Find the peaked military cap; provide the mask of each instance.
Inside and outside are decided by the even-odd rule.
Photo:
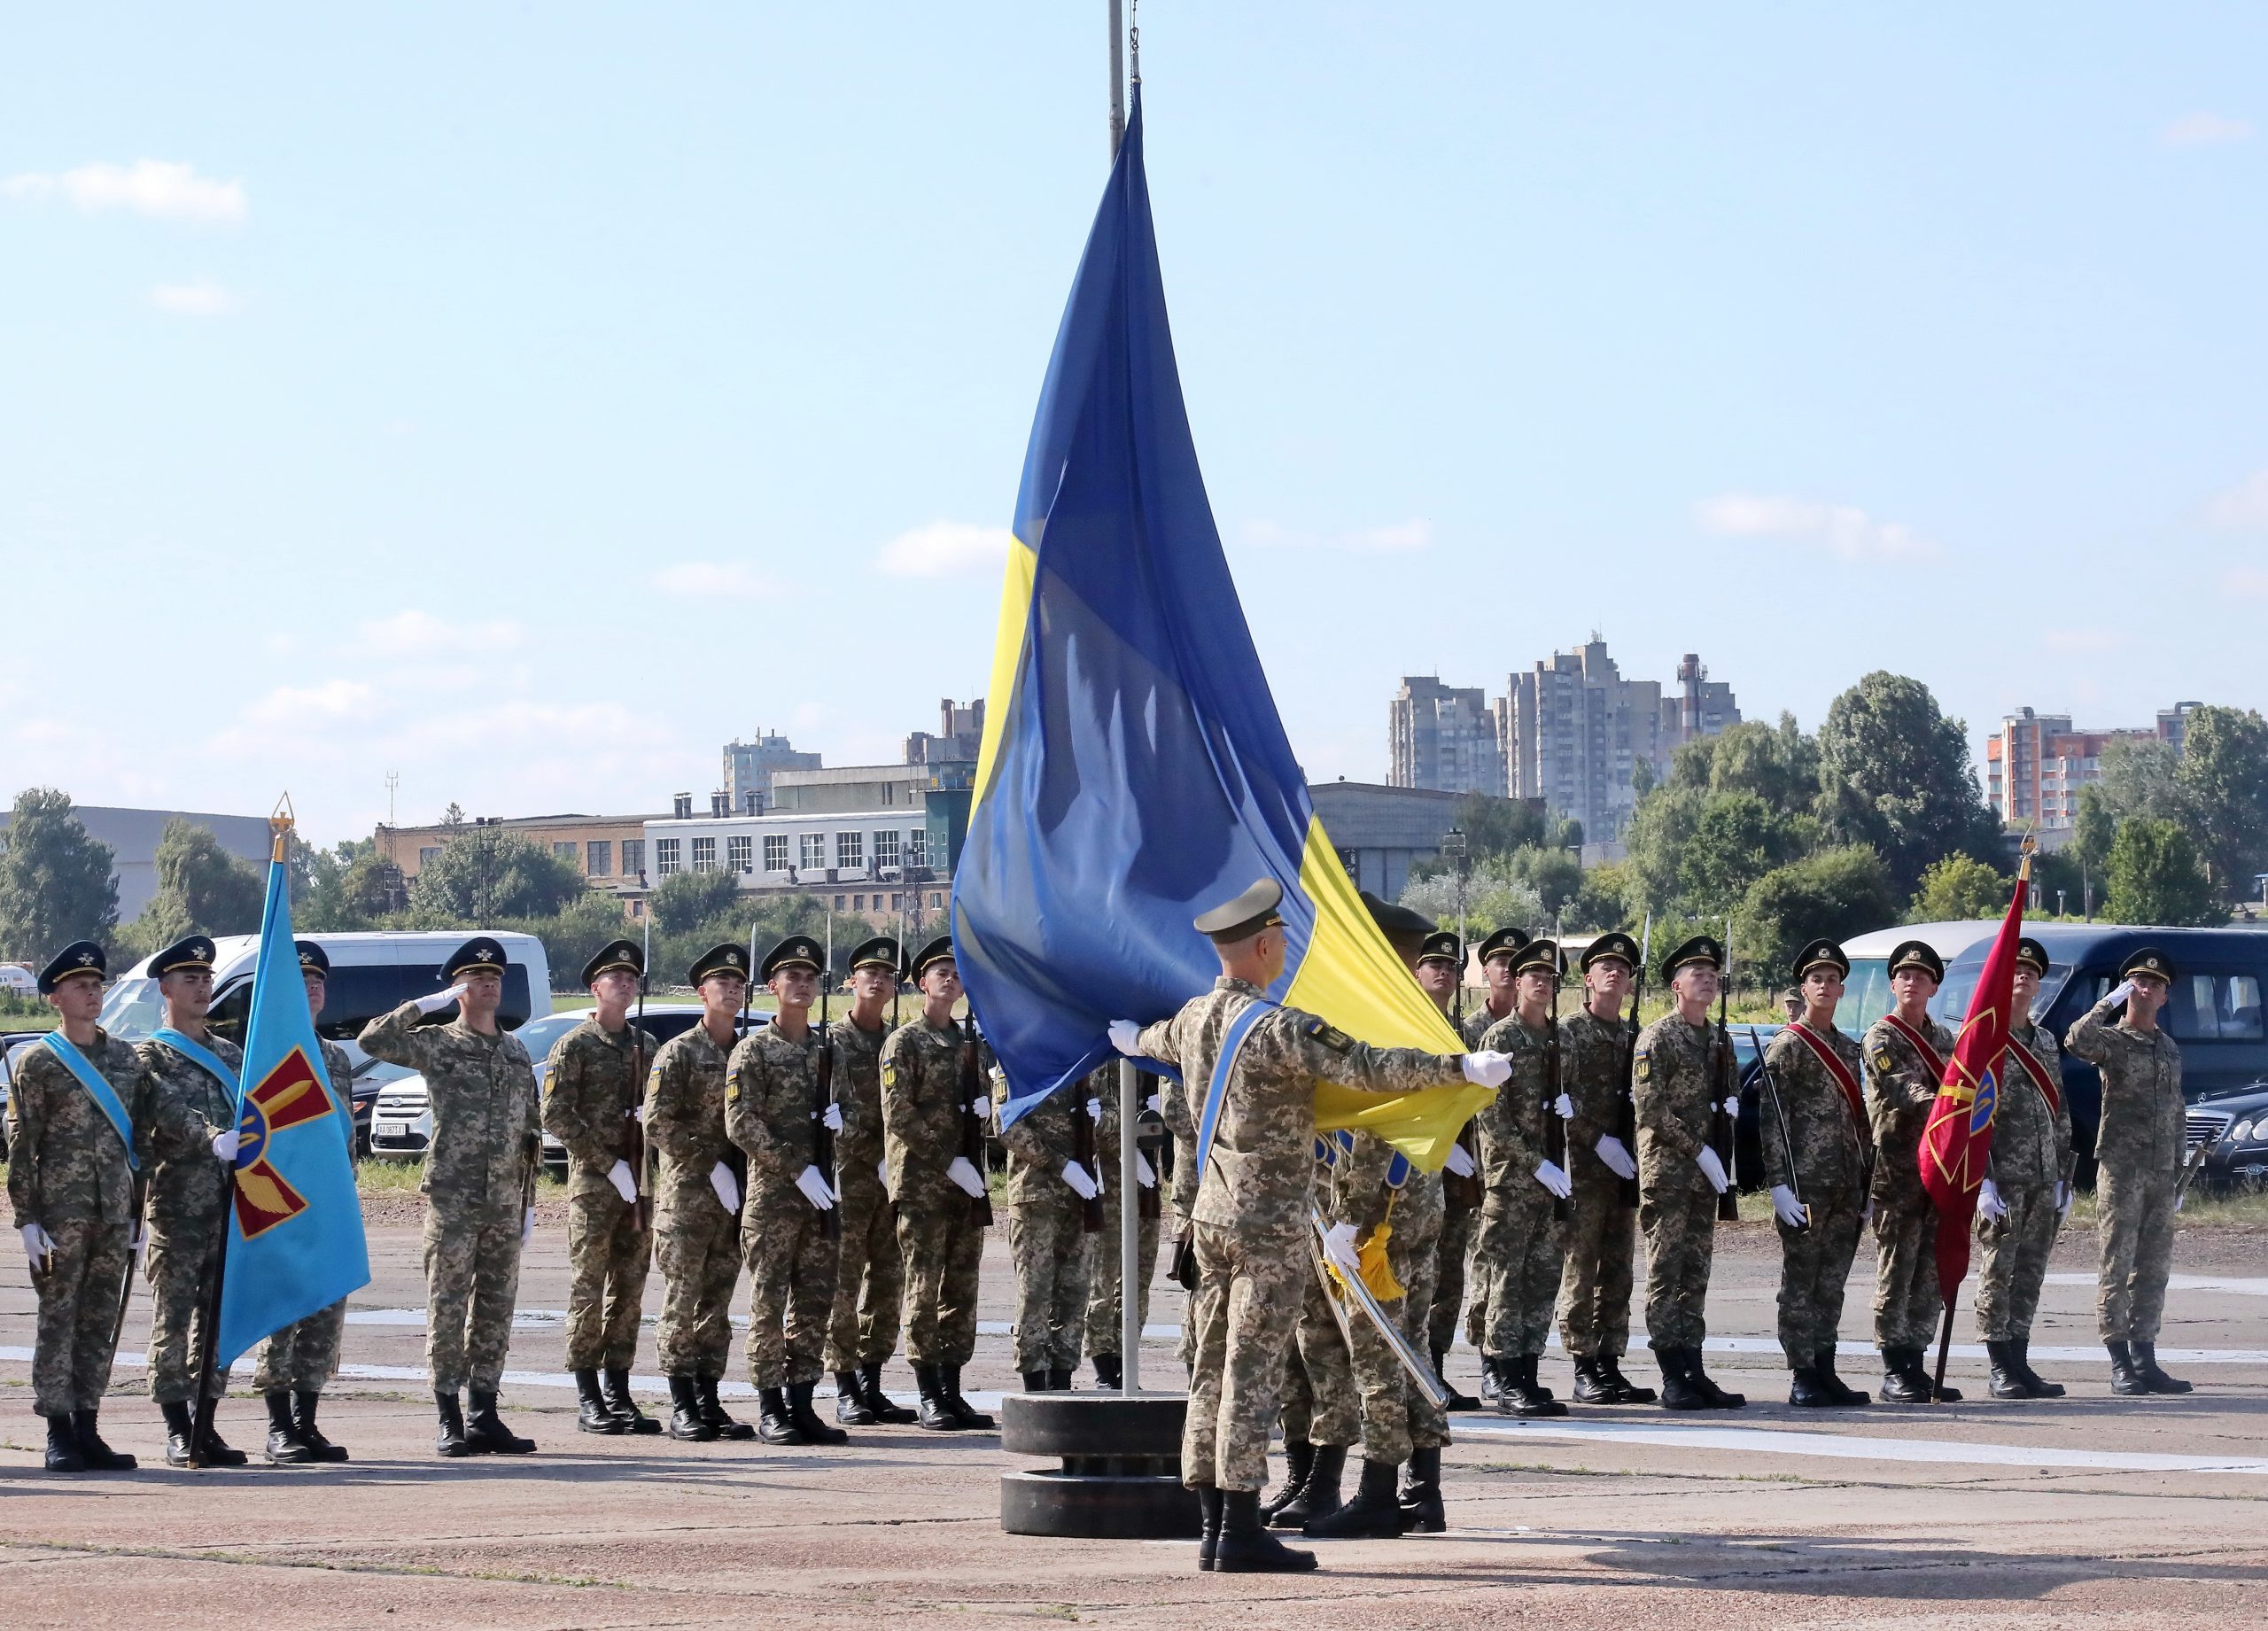
[[[102,947],[91,940],[81,940],[67,945],[50,960],[37,976],[37,989],[41,995],[50,995],[66,977],[82,973],[92,973],[99,978],[106,974],[106,959]]]
[[[1690,938],[1672,951],[1665,959],[1662,967],[1665,979],[1674,978],[1678,970],[1688,965],[1703,964],[1713,969],[1721,969],[1724,959],[1722,944],[1709,935],[1698,935]]]
[[[210,972],[214,967],[216,954],[213,940],[202,935],[190,935],[177,941],[152,956],[149,967],[150,976],[160,978],[167,974],[200,969]]]
[[[1503,927],[1493,931],[1480,942],[1478,950],[1479,959],[1484,965],[1494,957],[1510,955],[1516,952],[1530,942],[1530,937],[1526,931],[1515,927]]]
[[[695,961],[689,972],[688,982],[695,986],[712,976],[728,975],[746,980],[748,974],[748,951],[738,943],[724,943],[711,948]]]
[[[621,968],[641,979],[645,972],[643,953],[640,943],[625,938],[610,942],[592,957],[582,970],[581,980],[586,988],[592,985],[602,974]]]
[[[848,968],[853,972],[862,967],[875,967],[886,969],[895,977],[900,970],[903,955],[899,944],[893,936],[879,936],[865,940],[850,951]]]
[[[824,972],[824,952],[818,942],[805,935],[790,935],[781,941],[765,956],[759,970],[760,977],[767,982],[781,968],[800,966],[807,967],[816,974]]]
[[[1208,910],[1193,920],[1193,928],[1217,944],[1234,944],[1282,922],[1279,909],[1283,894],[1282,885],[1273,878],[1262,878],[1232,898]]]
[[[1850,962],[1847,955],[1837,941],[1822,937],[1808,942],[1798,953],[1793,962],[1794,979],[1799,986],[1810,970],[1820,966],[1832,967],[1840,976],[1847,977],[1850,972]]]
[[[1557,979],[1564,970],[1564,958],[1556,942],[1547,938],[1529,939],[1513,953],[1513,970],[1516,975],[1537,970],[1549,972]]]
[[[909,966],[910,976],[918,982],[928,968],[937,962],[955,959],[955,955],[951,935],[937,936],[922,946],[913,956]]]
[[[485,971],[501,974],[507,967],[507,959],[500,943],[489,936],[476,936],[457,948],[444,963],[441,972],[444,981],[453,983],[467,973]]]
[[[2176,976],[2175,965],[2164,952],[2155,947],[2145,946],[2137,949],[2127,956],[2120,970],[2122,979],[2130,979],[2139,975],[2150,975],[2170,983]]]
[[[1361,892],[1360,898],[1374,921],[1388,940],[1397,944],[1397,949],[1420,944],[1437,928],[1434,922],[1414,910],[1386,900],[1366,890]]]
[[[2030,967],[2044,978],[2049,969],[2050,960],[2047,951],[2039,942],[2029,936],[2019,939],[2016,959],[2019,967]]]
[[[1597,961],[1609,957],[1619,959],[1635,972],[1639,963],[1639,948],[1631,936],[1620,931],[1610,931],[1593,939],[1581,957],[1581,967],[1587,972]]]
[[[1418,960],[1422,962],[1431,960],[1441,960],[1462,967],[1464,961],[1464,946],[1455,932],[1443,930],[1429,935],[1425,938]]]
[[[1893,976],[1904,967],[1918,967],[1941,984],[1944,975],[1943,961],[1938,952],[1925,942],[1917,939],[1902,942],[1891,951],[1888,965],[1888,974]]]
[[[294,942],[298,961],[304,975],[310,973],[327,976],[330,965],[327,953],[320,944],[311,940],[300,939]]]

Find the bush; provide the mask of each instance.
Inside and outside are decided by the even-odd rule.
[[[1790,965],[1806,941],[1822,936],[1839,940],[1890,924],[1898,913],[1888,867],[1870,848],[1854,845],[1825,849],[1764,874],[1749,890],[1736,924],[1740,960],[1775,982],[1792,979]]]

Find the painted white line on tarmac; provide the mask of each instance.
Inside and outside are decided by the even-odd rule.
[[[2171,1291],[2197,1291],[2249,1296],[2268,1296],[2268,1278],[2230,1278],[2174,1273],[2169,1277],[2168,1285]],[[2053,1272],[2045,1276],[2045,1283],[2051,1285],[2094,1286],[2099,1283],[2099,1276],[2093,1273]]]
[[[423,1330],[426,1316],[423,1309],[350,1309],[345,1316],[346,1324]],[[516,1329],[563,1329],[568,1316],[564,1310],[541,1309],[517,1309],[512,1321]],[[1144,1341],[1177,1342],[1180,1335],[1180,1325],[1151,1324],[1143,1328]],[[1010,1322],[980,1321],[976,1329],[981,1335],[1006,1336],[1013,1333]],[[745,1315],[728,1316],[733,1327],[745,1329],[750,1322]],[[657,1315],[641,1316],[641,1326],[656,1326]]]

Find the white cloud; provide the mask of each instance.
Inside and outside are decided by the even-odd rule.
[[[2222,587],[2225,593],[2244,598],[2268,599],[2268,571],[2260,568],[2231,568],[2222,579]]]
[[[1426,550],[1433,540],[1431,523],[1419,517],[1397,523],[1331,533],[1315,533],[1298,531],[1265,519],[1245,522],[1239,529],[1239,540],[1250,546],[1265,548],[1322,549],[1353,554],[1403,554]]]
[[[2131,643],[2131,637],[2124,632],[2100,628],[2074,627],[2050,630],[2043,636],[2042,644],[2047,650],[2062,655],[2085,656],[2101,656],[2124,648]]]
[[[2248,120],[2199,110],[2174,120],[2159,134],[2162,144],[2171,148],[2225,144],[2244,141],[2253,134],[2253,127]]]
[[[681,563],[663,569],[656,577],[657,586],[664,593],[700,599],[764,600],[780,593],[777,582],[739,563]]]
[[[1784,496],[1729,493],[1697,502],[1694,507],[1695,519],[1705,531],[1726,536],[1764,537],[1823,542],[1839,557],[1847,561],[1885,561],[1930,557],[1941,554],[1938,547],[1901,524],[1875,520],[1856,506],[1821,503]]]
[[[884,546],[876,560],[880,571],[900,577],[936,578],[1000,567],[1006,561],[1014,538],[1008,529],[940,520],[902,532]]]
[[[2208,521],[2218,526],[2235,528],[2268,527],[2268,470],[2262,470],[2232,489],[2210,501],[2206,512]]]
[[[160,284],[152,289],[149,297],[152,306],[161,311],[178,315],[205,317],[223,315],[236,308],[237,301],[227,291],[208,280],[185,284]]]
[[[369,718],[375,711],[378,695],[369,684],[345,679],[333,679],[311,687],[278,687],[245,708],[245,718],[252,724],[273,727],[303,726]]]
[[[142,159],[128,166],[99,161],[58,174],[22,173],[0,181],[0,193],[36,202],[58,196],[84,213],[121,209],[153,218],[210,224],[239,224],[248,214],[248,202],[241,179],[222,182],[198,175],[192,165]]]
[[[517,648],[524,636],[519,624],[508,620],[453,625],[422,610],[412,609],[385,618],[369,620],[361,625],[361,633],[377,649],[373,655],[388,657],[451,654],[488,655]]]

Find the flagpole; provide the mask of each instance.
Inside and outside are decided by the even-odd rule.
[[[1122,0],[1108,0],[1109,58],[1109,143],[1111,158],[1115,159],[1125,129],[1123,81],[1123,40]]]

